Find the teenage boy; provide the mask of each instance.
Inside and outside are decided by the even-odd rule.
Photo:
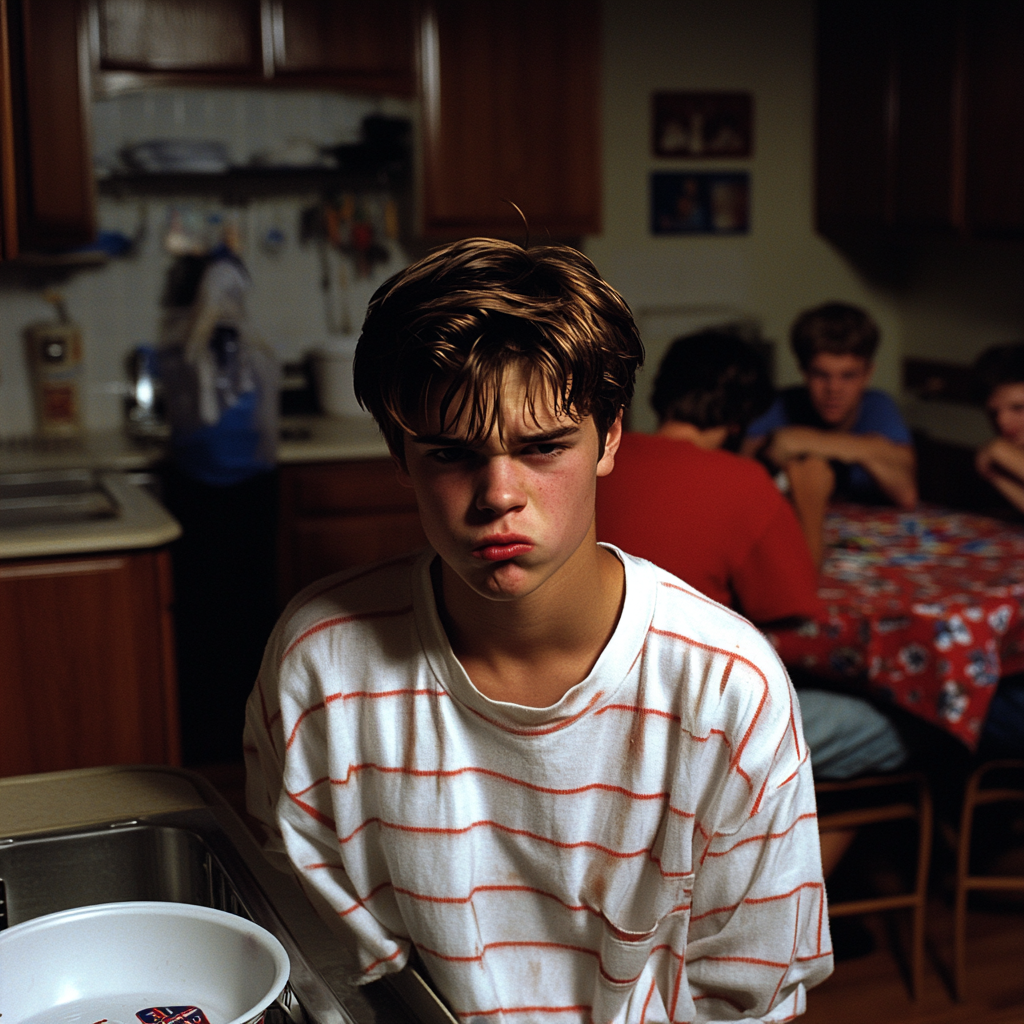
[[[804,1009],[806,988],[827,976],[832,966],[810,768],[793,691],[771,647],[750,624],[656,567],[595,541],[594,507],[596,480],[612,471],[642,346],[627,305],[577,251],[472,238],[438,250],[383,284],[370,303],[355,361],[355,391],[381,427],[402,478],[416,493],[429,550],[323,580],[294,599],[272,637],[248,710],[249,808],[267,824],[271,852],[285,854],[311,898],[357,958],[356,982],[402,968],[414,947],[440,992],[464,1021],[511,1013],[516,1021],[786,1020]]]
[[[862,309],[834,301],[806,312],[799,317],[791,330],[791,345],[805,378],[805,386],[785,389],[767,413],[750,424],[743,451],[758,456],[777,469],[805,456],[817,456],[830,461],[836,474],[835,498],[869,503],[888,502],[911,509],[917,502],[913,440],[894,402],[886,393],[868,388],[879,338],[878,327]]]
[[[980,475],[991,483],[1019,512],[1024,512],[1024,343],[993,346],[976,359],[974,370],[980,394],[998,436],[980,449],[976,456],[976,466]]]
[[[748,421],[770,404],[772,388],[763,359],[751,345],[727,329],[713,329],[674,340],[659,367],[651,400],[660,424],[657,434],[624,433],[616,457],[615,472],[598,480],[596,510],[597,536],[667,569],[705,594],[763,624],[789,619],[822,617],[823,611],[817,596],[818,575],[811,553],[812,544],[821,547],[825,504],[833,482],[827,461],[812,456],[791,464],[791,495],[805,510],[806,540],[793,509],[761,465],[726,449],[738,447]],[[908,754],[892,722],[863,699],[810,686],[797,690],[815,778],[838,779],[898,768]],[[823,868],[827,877],[855,835],[851,829],[821,835]]]

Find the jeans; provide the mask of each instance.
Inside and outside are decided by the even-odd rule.
[[[824,690],[800,688],[796,691],[799,699],[805,739],[810,749],[813,774],[816,779],[842,780],[869,773],[892,771],[902,765],[908,757],[908,752],[898,732],[888,718],[863,699],[848,695]]]

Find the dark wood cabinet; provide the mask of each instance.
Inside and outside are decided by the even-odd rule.
[[[374,0],[370,3],[353,0],[90,0],[91,24],[95,66],[102,88],[107,91],[158,84],[263,84],[323,87],[408,96],[413,90],[413,0]]]
[[[573,237],[601,230],[600,132],[600,18],[598,4],[592,0],[487,0],[425,0],[421,11],[419,68],[422,109],[422,229],[426,236],[449,237],[478,233],[523,239],[527,231],[512,202],[523,211],[532,237]]]
[[[372,459],[282,466],[280,472],[279,590],[282,605],[307,584],[338,571],[410,551],[426,544],[413,492],[399,483],[391,459]]]
[[[104,71],[204,72],[263,76],[263,48],[261,34],[260,5],[249,0],[97,0],[95,7],[99,68]]]
[[[818,9],[817,212],[819,231],[839,242],[1024,235],[1024,4],[1009,0],[821,0]]]
[[[24,254],[65,249],[90,242],[96,235],[95,194],[88,132],[87,89],[88,60],[84,45],[84,13],[79,0],[0,0],[0,213],[3,259],[14,259]]]
[[[171,572],[168,552],[162,550],[84,557],[14,560],[0,563],[0,776],[114,764],[180,764],[180,750],[174,661]]]

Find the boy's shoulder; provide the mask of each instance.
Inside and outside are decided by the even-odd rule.
[[[279,620],[271,642],[278,646],[281,657],[307,638],[341,626],[412,612],[415,581],[421,563],[429,554],[421,549],[379,562],[357,567],[331,575],[309,585],[292,598]]]
[[[650,566],[652,582],[657,591],[650,629],[656,635],[679,640],[686,647],[711,655],[720,654],[730,658],[737,658],[756,667],[759,673],[778,677],[785,674],[775,650],[762,632],[741,614],[707,596],[681,579],[652,563],[644,563]]]

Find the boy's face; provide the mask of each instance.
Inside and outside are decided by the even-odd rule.
[[[985,404],[996,430],[1003,438],[1024,449],[1024,383],[1011,383],[997,386]]]
[[[593,526],[596,478],[611,472],[622,429],[618,420],[608,434],[603,455],[599,456],[599,437],[591,415],[576,423],[566,415],[556,415],[550,395],[538,391],[533,415],[526,403],[526,383],[520,374],[507,374],[502,394],[503,438],[495,430],[480,442],[468,442],[461,421],[442,433],[436,413],[418,434],[405,436],[405,469],[398,472],[414,488],[426,537],[449,569],[477,594],[495,600],[514,600],[534,592],[584,549]]]
[[[810,399],[817,413],[828,426],[840,430],[849,430],[854,426],[863,396],[870,380],[873,367],[864,357],[848,354],[819,353],[811,361],[805,373]]]

